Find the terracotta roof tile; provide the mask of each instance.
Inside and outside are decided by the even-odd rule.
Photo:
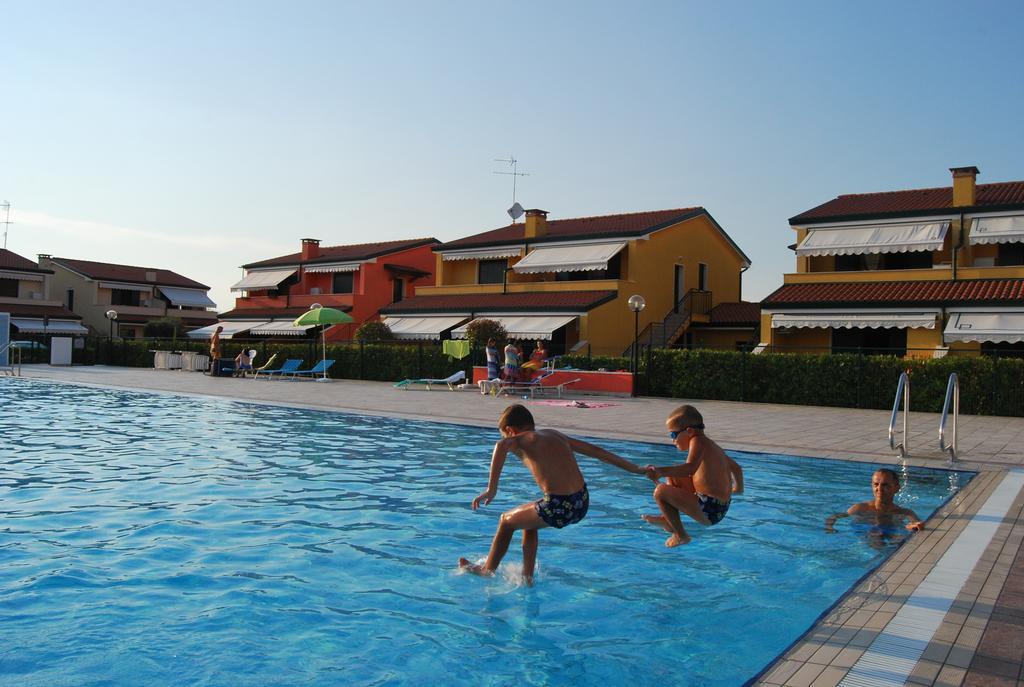
[[[525,312],[575,311],[591,309],[616,297],[617,291],[577,291],[530,293],[488,294],[463,294],[428,296],[417,296],[388,306],[380,310],[381,314],[391,314],[457,312],[473,312],[485,310],[495,310]]]
[[[792,225],[834,220],[949,212],[954,208],[952,186],[947,187],[858,194],[841,195],[823,204],[792,217],[789,221]],[[1024,208],[1024,181],[1007,182],[977,185],[975,209],[998,209]]]
[[[382,242],[320,247],[320,254],[315,258],[303,261],[300,252],[243,265],[245,269],[278,265],[314,264],[328,262],[364,260],[421,246],[441,243],[435,238],[417,238]]]
[[[143,284],[149,284],[208,290],[210,287],[172,271],[158,268],[132,266],[72,259],[57,257],[52,257],[53,262],[62,265],[91,279]],[[149,272],[155,273],[156,281],[150,281],[146,277]]]
[[[821,283],[785,284],[762,301],[760,306],[767,308],[786,306],[809,307],[836,305],[938,305],[980,303],[992,304],[1001,303],[1019,304],[1024,297],[1024,279],[995,279],[991,280],[866,282],[848,283]]]
[[[736,324],[758,324],[760,320],[760,303],[742,301],[719,303],[709,312],[710,323],[715,325]]]
[[[40,270],[36,263],[9,250],[5,249],[0,249],[0,269],[10,269],[22,271],[53,273],[49,270]]]
[[[590,238],[640,235],[693,217],[706,212],[702,206],[676,209],[554,220],[547,220],[547,235],[537,242],[564,240],[572,238]],[[516,223],[442,244],[434,250],[448,250],[478,246],[520,242],[524,240],[525,223]]]
[[[30,317],[37,318],[47,316],[53,318],[71,320],[82,320],[81,316],[74,313],[63,306],[53,306],[37,305],[14,303],[0,303],[0,312],[7,312],[13,317]]]

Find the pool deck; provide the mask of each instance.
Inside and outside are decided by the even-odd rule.
[[[794,686],[869,685],[1024,685],[1024,418],[961,416],[958,424],[960,461],[956,467],[981,473],[875,572],[867,577],[800,640],[762,673],[753,684]],[[451,391],[444,387],[396,389],[389,383],[337,380],[324,383],[215,378],[194,372],[132,368],[23,366],[23,377],[53,381],[220,397],[237,400],[493,427],[503,407],[519,398],[485,396],[470,390]],[[897,463],[886,437],[890,412],[882,411],[693,400],[704,416],[710,436],[729,449],[811,456],[889,464]],[[682,399],[570,396],[527,403],[540,425],[591,437],[666,442],[664,418]],[[938,414],[910,413],[909,465],[949,467],[938,448]],[[574,407],[566,405],[574,399],[605,407]]]

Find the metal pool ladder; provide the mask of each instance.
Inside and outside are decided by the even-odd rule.
[[[905,459],[908,454],[908,439],[910,403],[910,387],[909,376],[906,371],[900,374],[888,431],[889,443],[891,449],[898,452],[901,459]],[[903,400],[903,416],[902,441],[896,444],[896,429],[901,395]]]
[[[957,420],[959,413],[959,401],[960,397],[958,377],[955,372],[950,374],[947,386],[939,429],[939,445],[940,451],[949,453],[951,463],[957,462]],[[951,404],[952,403],[951,441],[946,442],[946,432]]]
[[[20,347],[14,346],[12,342],[0,349],[0,355],[7,350],[9,357],[7,366],[0,366],[0,373],[10,376],[21,376],[21,369],[22,359]],[[13,356],[17,358],[17,368],[15,368],[15,363],[9,358]]]

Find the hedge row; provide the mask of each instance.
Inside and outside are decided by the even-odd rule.
[[[950,374],[956,372],[959,381],[961,414],[1024,416],[1024,360],[986,357],[927,359],[907,359],[890,356],[775,354],[753,355],[749,353],[698,349],[657,349],[651,351],[640,387],[652,395],[682,398],[727,400],[802,405],[886,409],[892,409],[900,373],[908,371],[911,384],[911,407],[914,411],[941,412]]]

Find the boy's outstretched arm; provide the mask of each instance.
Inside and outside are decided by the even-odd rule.
[[[496,443],[492,452],[492,457],[490,467],[488,484],[487,489],[474,499],[472,503],[473,510],[476,510],[480,504],[487,505],[492,501],[498,490],[498,485],[500,477],[511,443],[515,441],[515,437],[511,437],[500,440]]]
[[[736,494],[743,494],[744,488],[744,482],[742,468],[730,457],[726,456],[729,463],[729,468],[733,483],[732,491]]]
[[[573,450],[578,453],[599,459],[603,462],[610,464],[632,473],[644,475],[646,470],[635,464],[630,461],[591,443],[570,437],[567,437]]]

